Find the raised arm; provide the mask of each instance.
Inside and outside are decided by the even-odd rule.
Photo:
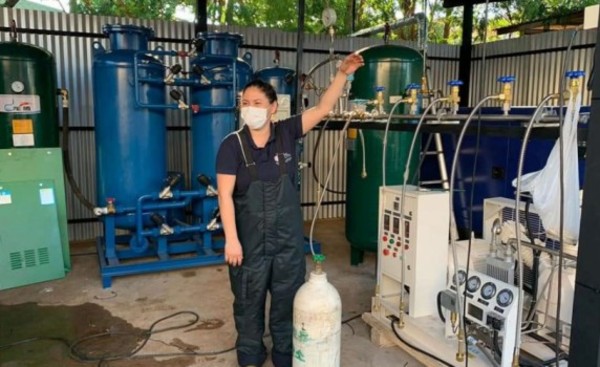
[[[302,115],[302,120],[303,134],[305,134],[320,122],[334,107],[338,99],[342,94],[348,75],[352,74],[360,67],[364,65],[363,57],[358,54],[354,53],[347,56],[342,62],[336,74],[334,79],[321,98],[316,106],[305,111]]]
[[[235,211],[233,199],[233,195],[236,179],[236,175],[217,174],[218,199],[221,218],[224,230],[225,238],[225,259],[226,263],[235,266],[241,265],[243,260],[243,251],[238,236],[235,218]]]

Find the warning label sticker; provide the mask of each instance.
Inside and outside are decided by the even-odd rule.
[[[27,114],[41,113],[40,103],[40,99],[39,95],[14,95],[0,94],[0,113]]]
[[[10,191],[6,190],[0,190],[0,205],[7,205],[12,203],[12,197]]]

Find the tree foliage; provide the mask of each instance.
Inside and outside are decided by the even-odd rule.
[[[461,43],[462,27],[462,8],[444,9],[441,0],[306,0],[305,19],[305,31],[311,33],[325,33],[326,29],[321,20],[322,11],[329,6],[337,12],[336,32],[339,36],[352,33],[352,3],[356,3],[354,31],[412,16],[417,12],[422,12],[425,5],[428,22],[428,35],[430,43],[445,43],[456,44]],[[568,13],[583,9],[587,5],[595,4],[599,0],[509,0],[500,2],[490,2],[487,6],[487,14],[483,3],[474,8],[474,42],[482,41],[485,34],[490,41],[496,38],[492,30],[496,28],[550,17],[555,15]],[[208,23],[275,28],[286,31],[297,31],[298,0],[208,0]],[[161,19],[172,20],[178,5],[196,6],[195,0],[71,0],[71,12],[87,14],[110,15],[149,19]],[[416,27],[394,31],[393,38],[414,39],[416,35]]]

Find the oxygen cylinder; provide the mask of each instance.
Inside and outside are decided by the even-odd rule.
[[[340,367],[341,321],[341,300],[338,292],[327,280],[326,274],[318,268],[311,272],[308,280],[298,291],[294,299],[293,322],[293,367]]]

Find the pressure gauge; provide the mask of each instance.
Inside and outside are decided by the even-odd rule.
[[[11,90],[15,93],[21,93],[23,92],[25,87],[23,83],[20,81],[15,81],[11,83]]]
[[[470,277],[467,283],[466,288],[469,292],[473,293],[477,291],[479,288],[481,284],[481,279],[477,276],[473,276],[471,277]]]
[[[496,288],[495,284],[491,282],[487,282],[482,286],[481,293],[483,298],[487,300],[491,299],[496,293]]]
[[[507,307],[508,306],[512,303],[513,299],[513,293],[511,290],[507,289],[502,289],[498,294],[496,300],[499,306],[503,307]]]
[[[322,13],[322,21],[325,27],[328,27],[333,25],[336,23],[337,17],[335,10],[331,8],[325,8]]]
[[[462,270],[460,270],[459,269],[458,274],[459,285],[463,285],[465,283],[466,277],[466,272]],[[453,278],[453,284],[456,285],[456,275],[454,275]]]

